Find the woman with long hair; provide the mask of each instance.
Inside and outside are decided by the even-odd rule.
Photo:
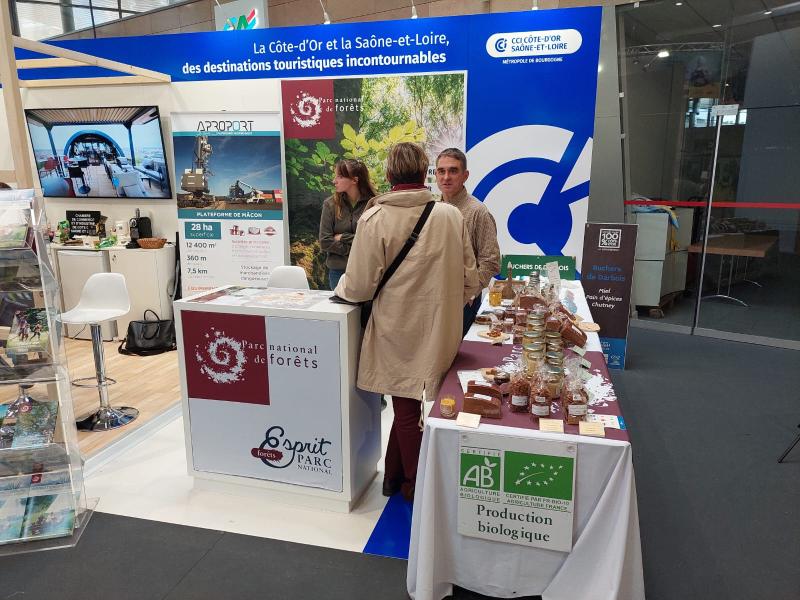
[[[319,239],[321,250],[327,253],[326,265],[328,269],[330,289],[334,289],[346,268],[358,221],[370,200],[377,194],[370,180],[368,168],[361,160],[345,159],[337,162],[334,167],[334,194],[324,201],[323,205],[319,231]]]

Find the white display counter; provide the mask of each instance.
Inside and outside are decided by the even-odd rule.
[[[198,484],[235,491],[230,485],[248,486],[268,499],[344,512],[352,510],[376,474],[380,451],[380,396],[355,389],[361,334],[358,310],[352,306],[330,303],[330,292],[301,290],[242,288],[229,286],[174,302],[177,335],[188,470]]]

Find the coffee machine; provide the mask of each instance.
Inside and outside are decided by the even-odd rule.
[[[152,227],[150,217],[142,216],[138,207],[135,212],[135,216],[129,220],[129,228],[130,242],[125,246],[128,248],[139,248],[138,239],[143,238],[148,238],[152,237]]]

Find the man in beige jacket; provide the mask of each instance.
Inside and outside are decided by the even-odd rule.
[[[365,330],[359,363],[358,386],[363,389],[392,396],[395,416],[386,453],[384,494],[390,495],[400,490],[409,501],[413,496],[422,434],[419,425],[423,392],[428,399],[435,399],[444,376],[455,358],[462,336],[462,309],[479,291],[474,253],[459,209],[444,203],[436,203],[414,246],[374,301],[371,318]],[[422,148],[413,143],[400,143],[391,148],[387,161],[387,178],[393,187],[391,192],[375,197],[375,205],[364,213],[360,219],[346,271],[336,287],[336,295],[351,301],[361,302],[371,300],[382,277],[407,240],[432,195],[423,185],[429,163]]]

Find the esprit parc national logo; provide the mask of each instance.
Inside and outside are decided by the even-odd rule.
[[[223,27],[223,31],[242,30],[248,30],[256,28],[258,24],[257,10],[254,8],[246,15],[241,15],[238,17],[229,17]]]
[[[192,398],[269,405],[268,371],[266,361],[266,323],[263,317],[248,315],[239,315],[194,311],[183,311],[181,316],[183,336],[184,356],[188,395]]]

